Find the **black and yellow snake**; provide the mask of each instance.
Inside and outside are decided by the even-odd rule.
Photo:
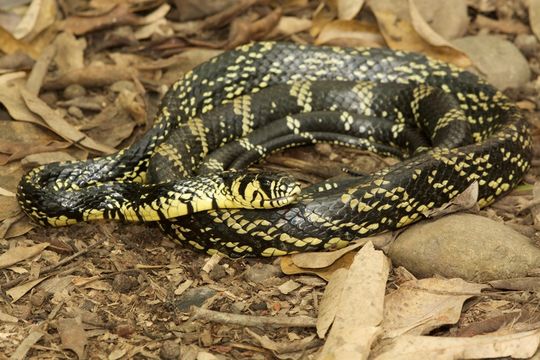
[[[354,49],[309,46],[286,43],[261,42],[243,46],[223,54],[197,67],[172,86],[165,96],[153,128],[135,144],[113,155],[80,162],[50,164],[32,170],[21,180],[18,191],[19,202],[26,213],[40,223],[58,226],[91,219],[106,218],[128,221],[158,221],[159,226],[172,238],[209,253],[222,252],[232,256],[281,255],[292,252],[337,248],[354,239],[402,227],[423,218],[428,211],[445,204],[476,181],[479,187],[479,205],[486,206],[519,183],[531,161],[531,142],[527,124],[516,108],[502,93],[470,73],[421,55],[382,49]],[[366,176],[353,176],[334,181],[330,180],[301,190],[289,177],[229,170],[244,167],[274,150],[319,141],[339,143],[402,157],[403,162]]]

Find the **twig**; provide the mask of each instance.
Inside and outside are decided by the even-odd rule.
[[[305,316],[288,317],[278,316],[272,317],[244,315],[220,312],[196,307],[192,307],[192,311],[191,315],[193,320],[203,320],[220,323],[256,327],[270,326],[279,327],[316,327],[316,320],[317,319]]]

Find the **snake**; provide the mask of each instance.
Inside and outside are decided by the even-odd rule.
[[[527,122],[515,104],[500,91],[475,74],[421,54],[381,48],[349,48],[277,42],[254,42],[225,52],[197,66],[172,85],[164,95],[153,126],[134,144],[111,155],[80,161],[47,164],[33,169],[23,176],[18,186],[17,197],[23,211],[41,225],[62,226],[83,221],[110,219],[128,222],[154,222],[170,238],[190,248],[210,254],[220,253],[233,257],[256,256],[278,256],[298,252],[338,249],[357,239],[401,228],[425,218],[433,211],[450,202],[473,184],[478,188],[477,205],[487,206],[519,184],[531,164],[532,144]],[[348,174],[303,187],[289,174],[248,170],[248,166],[275,151],[320,142],[354,147],[400,158],[400,162],[369,174]]]

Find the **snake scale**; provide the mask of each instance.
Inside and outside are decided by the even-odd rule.
[[[258,42],[228,51],[195,68],[172,86],[165,95],[153,127],[135,144],[112,155],[85,161],[49,164],[32,170],[22,178],[18,191],[18,199],[24,211],[39,223],[58,226],[99,218],[133,221],[156,221],[164,232],[175,240],[211,254],[219,252],[234,256],[273,256],[296,252],[339,248],[354,239],[400,228],[423,218],[426,213],[448,202],[476,181],[479,189],[478,204],[484,207],[517,185],[530,165],[532,150],[527,123],[516,108],[502,93],[469,72],[419,54],[382,49],[323,47],[274,42]],[[278,174],[254,174],[240,169],[276,150],[321,141],[357,147],[403,158],[402,162],[368,175],[332,179],[300,190],[294,179]],[[241,196],[240,206],[230,197]]]

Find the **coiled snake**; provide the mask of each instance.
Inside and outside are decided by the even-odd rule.
[[[382,49],[354,49],[309,46],[286,43],[259,42],[228,51],[197,67],[172,86],[164,97],[153,128],[135,144],[113,155],[86,161],[45,165],[31,171],[21,179],[18,191],[19,202],[26,213],[40,223],[58,226],[91,219],[106,218],[128,221],[157,221],[162,230],[176,240],[209,253],[221,252],[234,256],[274,256],[293,252],[337,248],[356,238],[402,227],[423,218],[423,214],[450,201],[474,182],[479,186],[479,205],[486,206],[519,183],[531,161],[531,142],[526,121],[502,93],[470,73],[421,55]],[[320,141],[338,143],[402,157],[404,161],[367,176],[354,176],[325,182],[300,190],[296,182],[285,176],[229,170],[244,167],[273,150]]]

